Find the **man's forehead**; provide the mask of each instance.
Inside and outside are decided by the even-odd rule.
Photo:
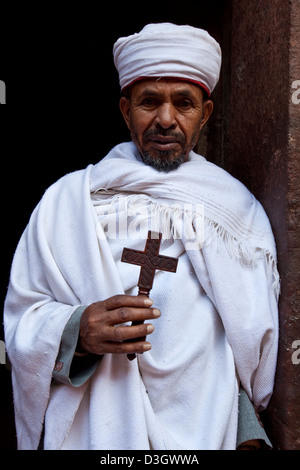
[[[132,86],[132,91],[134,95],[139,97],[153,95],[162,95],[166,94],[188,96],[197,96],[202,97],[203,92],[200,87],[194,84],[187,81],[175,79],[169,79],[163,78],[161,79],[144,79],[137,82]]]

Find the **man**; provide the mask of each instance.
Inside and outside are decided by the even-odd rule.
[[[18,247],[13,263],[5,310],[6,345],[12,364],[15,409],[19,448],[36,449],[40,445],[47,449],[234,449],[244,440],[267,439],[260,428],[245,438],[238,436],[238,402],[240,383],[248,418],[253,413],[248,397],[260,412],[266,407],[272,394],[277,352],[277,314],[278,278],[274,240],[268,220],[261,206],[242,184],[192,151],[213,109],[210,95],[218,81],[221,62],[221,48],[207,32],[195,28],[165,24],[147,25],[139,34],[119,39],[114,47],[114,57],[123,93],[120,108],[134,142],[119,144],[98,164],[66,176],[48,189],[32,216]],[[149,232],[163,235],[159,254],[178,259],[177,272],[156,271],[150,298],[137,294],[139,267],[121,261],[124,247],[142,251]],[[135,360],[128,360],[128,354],[136,354]]]

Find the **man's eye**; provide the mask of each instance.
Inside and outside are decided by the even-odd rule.
[[[141,105],[147,107],[152,107],[156,105],[157,101],[155,98],[146,98],[142,101]]]
[[[192,105],[191,101],[187,100],[182,100],[177,103],[177,107],[179,107],[185,109],[192,107]]]

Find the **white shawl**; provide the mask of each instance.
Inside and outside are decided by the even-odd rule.
[[[213,448],[234,448],[232,435],[226,445],[226,425],[230,407],[236,408],[237,389],[234,385],[234,367],[251,400],[262,410],[266,407],[272,393],[276,365],[278,333],[277,316],[277,300],[279,288],[279,279],[276,267],[276,250],[269,222],[261,206],[243,185],[219,168],[192,152],[189,161],[171,173],[160,173],[142,163],[136,148],[131,142],[116,146],[99,164],[66,176],[49,188],[33,213],[15,254],[5,306],[5,333],[6,347],[11,361],[18,444],[20,449],[37,449],[47,407],[47,419],[55,431],[48,440],[48,448],[60,449],[81,409],[88,409],[90,414],[82,418],[81,423],[93,421],[93,429],[88,428],[91,448],[122,448],[125,444],[130,449],[163,448],[168,446],[164,435],[160,440],[154,430],[157,426],[141,376],[137,361],[129,362],[126,357],[107,355],[92,378],[78,389],[65,385],[51,386],[52,373],[65,325],[76,308],[124,292],[124,287],[106,238],[97,236],[99,224],[91,199],[91,193],[101,190],[148,197],[166,211],[174,204],[204,204],[205,234],[203,248],[187,250],[187,254],[201,285],[221,319],[225,330],[223,341],[226,347],[228,374],[232,376],[230,394],[236,396],[227,405],[227,416],[217,424],[222,431],[215,440],[211,438]],[[101,416],[96,416],[99,402],[105,403]],[[115,422],[115,435],[104,430]],[[209,400],[210,392],[203,383],[204,395]],[[220,380],[217,387],[226,387],[228,382]],[[205,427],[211,419],[208,412],[206,422],[199,425]],[[109,404],[113,385],[114,403]],[[146,431],[152,430],[151,443]],[[124,407],[124,396],[130,398]]]

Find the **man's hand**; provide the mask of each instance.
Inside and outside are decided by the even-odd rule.
[[[138,338],[145,337],[154,331],[154,327],[151,323],[132,326],[121,325],[127,322],[152,320],[159,317],[161,313],[158,309],[150,308],[153,303],[147,296],[140,296],[117,295],[106,300],[97,302],[87,307],[84,312],[81,318],[79,339],[78,344],[80,349],[93,354],[102,355],[108,353],[122,354],[135,353],[142,353],[151,349],[151,344],[146,341],[129,341]]]

